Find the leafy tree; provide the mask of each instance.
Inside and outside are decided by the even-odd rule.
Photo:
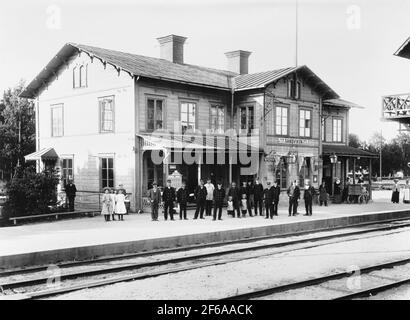
[[[27,99],[18,97],[24,87],[24,81],[21,81],[17,86],[8,89],[4,91],[2,99],[0,101],[0,169],[7,173],[8,177],[13,172],[18,162],[22,165],[24,164],[24,156],[35,151],[35,115],[33,103]],[[19,145],[19,126],[21,129],[21,142]]]
[[[351,147],[358,148],[361,148],[363,144],[359,139],[359,136],[356,134],[350,133],[348,139],[349,143],[347,144]]]
[[[35,172],[34,168],[30,167],[24,168],[21,167],[16,170],[16,173],[7,185],[7,193],[8,199],[5,204],[4,211],[6,217],[43,214],[49,212],[49,205],[56,204],[57,194],[57,185],[59,182],[58,174],[54,170],[50,170],[39,173]]]

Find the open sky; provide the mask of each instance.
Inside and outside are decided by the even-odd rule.
[[[156,38],[172,33],[188,37],[185,47],[185,59],[187,63],[226,69],[225,51],[240,49],[251,51],[249,72],[257,72],[295,65],[295,0],[173,0],[80,0],[65,1],[1,0],[0,5],[0,91],[15,85],[21,79],[32,80],[36,75],[67,41],[97,46],[155,57],[159,57],[159,47]],[[397,133],[398,125],[380,121],[381,115],[381,95],[410,92],[410,61],[392,55],[410,35],[409,0],[332,0],[299,0],[299,26],[298,65],[306,64],[343,98],[364,106],[364,110],[352,110],[350,120],[350,131],[359,134],[361,139],[369,139],[373,133],[382,129],[385,138],[393,138]]]

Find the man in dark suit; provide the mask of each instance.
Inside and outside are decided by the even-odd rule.
[[[263,195],[264,191],[263,186],[258,179],[255,180],[254,191],[254,200],[255,214],[257,217],[258,213],[258,208],[259,210],[259,215],[262,216],[263,214],[262,210],[263,204]]]
[[[235,210],[237,211],[237,217],[240,218],[241,218],[240,205],[240,192],[238,187],[237,187],[235,182],[232,182],[228,192],[228,197],[231,196],[232,198],[234,209]]]
[[[68,200],[68,206],[69,206],[68,210],[71,212],[75,211],[74,207],[74,203],[76,195],[77,190],[75,185],[72,181],[71,179],[70,179],[65,187],[66,196]]]
[[[296,180],[292,182],[291,186],[287,189],[287,193],[289,198],[289,216],[295,216],[299,213],[297,213],[298,202],[300,198],[300,190],[297,184],[297,182]]]
[[[252,208],[254,205],[254,186],[251,180],[250,179],[247,183],[246,189],[247,199],[247,207],[250,218],[251,217],[253,216],[252,212]]]
[[[177,203],[179,204],[180,214],[180,220],[185,219],[183,220],[188,220],[187,215],[187,205],[189,194],[187,189],[186,188],[186,182],[184,181],[183,180],[181,188],[178,189],[177,194]]]
[[[310,180],[306,180],[305,185],[304,194],[304,198],[306,214],[304,215],[309,216],[313,215],[312,214],[312,204],[315,193],[315,190],[313,186],[311,185]]]
[[[274,181],[274,184],[272,188],[273,198],[273,214],[274,216],[278,216],[278,206],[280,197],[280,193],[281,191],[280,187],[278,183],[278,181]]]
[[[161,193],[158,187],[156,182],[153,182],[152,187],[153,188],[148,191],[148,197],[150,201],[151,205],[151,213],[152,221],[158,221],[158,210],[159,204],[161,200]]]
[[[171,186],[171,181],[172,180],[168,179],[167,184],[163,191],[162,198],[162,199],[164,203],[164,219],[167,220],[168,218],[168,211],[170,216],[170,220],[174,221],[173,212],[174,203],[176,196],[175,190],[176,189]]]
[[[195,194],[196,204],[196,209],[194,217],[194,219],[197,219],[199,214],[201,220],[202,219],[206,219],[203,216],[205,208],[207,194],[207,190],[205,186],[204,187],[204,182],[201,178],[199,186],[197,186],[197,187],[194,194]]]
[[[225,190],[222,186],[222,182],[218,182],[217,185],[216,189],[215,189],[213,194],[214,202],[214,206],[213,219],[215,222],[217,213],[218,210],[218,220],[222,220],[222,208],[225,197]]]
[[[267,187],[264,191],[264,197],[266,214],[265,219],[269,219],[269,218],[273,219],[273,188],[271,187],[271,183],[269,180],[267,183]]]

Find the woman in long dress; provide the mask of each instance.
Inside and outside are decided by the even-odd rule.
[[[410,181],[408,180],[406,180],[406,184],[403,189],[403,203],[408,204],[410,203],[410,187],[409,183]]]
[[[102,209],[101,214],[104,215],[105,221],[110,221],[110,217],[111,211],[110,213],[111,201],[112,201],[109,191],[110,193],[110,189],[105,187],[104,192],[102,199]]]
[[[117,193],[115,197],[116,204],[115,207],[115,214],[117,214],[119,218],[119,220],[123,220],[123,216],[127,211],[126,212],[125,201],[125,195],[119,190],[117,190]]]
[[[400,187],[397,179],[395,179],[393,188],[391,202],[394,203],[399,203],[400,197]]]

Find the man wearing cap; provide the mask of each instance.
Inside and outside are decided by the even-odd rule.
[[[278,216],[278,207],[280,196],[281,189],[280,188],[278,181],[275,180],[273,184],[272,190],[273,206],[272,208],[274,217],[275,216]]]
[[[163,192],[162,199],[164,203],[164,219],[167,220],[168,218],[168,213],[169,211],[170,218],[172,221],[174,220],[173,213],[174,202],[176,197],[175,189],[171,185],[171,181],[172,180],[168,179],[166,185]]]
[[[304,215],[309,216],[313,215],[312,214],[312,206],[313,198],[315,194],[315,190],[313,186],[311,185],[310,180],[307,179],[305,182],[304,197],[305,206],[306,214]]]
[[[66,196],[68,200],[69,211],[72,212],[74,211],[74,203],[76,195],[77,190],[75,184],[71,181],[73,180],[69,179],[67,185],[65,186],[65,190]]]
[[[194,219],[197,219],[199,214],[201,220],[202,219],[206,219],[203,216],[206,200],[207,194],[207,190],[205,186],[204,187],[204,182],[201,178],[199,186],[197,186],[197,187],[194,194],[195,194],[196,204],[196,209],[194,217]]]
[[[217,210],[218,212],[218,220],[222,220],[222,208],[225,197],[225,190],[222,186],[222,182],[218,182],[217,184],[217,188],[214,191],[214,195],[213,193],[214,199],[214,205],[213,220],[215,221],[217,217]]]
[[[157,182],[153,182],[152,186],[154,186],[148,192],[148,197],[150,201],[151,205],[151,213],[152,221],[158,221],[158,210],[159,204],[161,201],[161,195],[160,191],[157,186]]]
[[[189,194],[187,189],[186,188],[186,183],[187,182],[183,181],[182,182],[181,188],[178,189],[177,194],[177,203],[179,204],[180,214],[180,220],[185,219],[183,220],[188,220],[187,215],[187,205]]]
[[[263,195],[264,191],[263,186],[258,179],[255,180],[254,191],[254,200],[255,214],[257,217],[258,213],[258,208],[259,210],[259,215],[262,216],[263,214],[262,210],[263,204]]]
[[[269,219],[269,218],[273,219],[273,190],[271,186],[271,182],[269,180],[267,183],[267,187],[264,191],[264,197],[266,214],[265,219]]]
[[[300,198],[300,190],[297,184],[297,182],[295,179],[287,190],[287,192],[289,199],[289,216],[295,216],[299,213],[297,213],[298,202]]]

